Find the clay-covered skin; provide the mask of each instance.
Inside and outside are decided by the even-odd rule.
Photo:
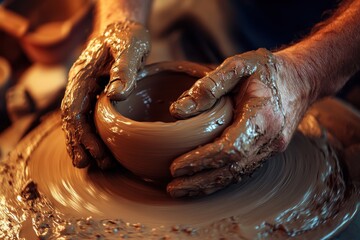
[[[235,102],[235,114],[233,123],[223,133],[217,140],[183,155],[175,160],[171,166],[172,175],[177,178],[168,185],[167,191],[174,197],[195,196],[212,193],[232,183],[238,182],[245,176],[252,172],[267,158],[275,153],[283,151],[288,144],[295,129],[310,103],[310,90],[306,84],[300,81],[291,65],[282,58],[264,49],[260,49],[226,59],[223,64],[195,83],[192,88],[182,94],[178,100],[171,106],[171,111],[174,116],[181,118],[187,118],[195,115],[211,107],[217,99],[226,94],[232,95]]]
[[[177,157],[197,147],[210,142],[220,135],[223,131],[232,121],[233,110],[231,99],[226,96],[218,100],[212,108],[190,119],[178,120],[172,117],[169,111],[169,106],[180,94],[191,86],[200,76],[204,76],[209,69],[198,64],[187,62],[166,62],[147,66],[141,74],[142,76],[138,81],[136,89],[125,100],[112,103],[106,96],[102,95],[98,99],[95,110],[95,124],[99,134],[116,159],[125,167],[140,177],[160,181],[165,184],[170,178],[170,164]]]
[[[66,135],[66,143],[68,152],[73,162],[76,167],[86,167],[95,159],[98,165],[102,168],[108,167],[111,163],[110,156],[103,143],[95,133],[92,117],[92,111],[95,105],[97,95],[103,91],[106,84],[105,92],[112,100],[122,100],[130,93],[135,86],[135,80],[137,72],[143,65],[144,60],[150,49],[150,39],[148,31],[141,25],[137,23],[129,21],[115,23],[110,24],[102,35],[91,40],[71,69],[69,75],[69,79],[64,98],[61,107],[62,113],[63,129]],[[110,81],[105,81],[106,78],[110,74]]]

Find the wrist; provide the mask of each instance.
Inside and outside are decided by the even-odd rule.
[[[311,87],[309,97],[311,103],[322,97],[332,95],[339,91],[343,87],[350,77],[360,70],[360,32],[358,25],[360,18],[360,0],[350,1],[344,3],[331,18],[324,22],[314,29],[312,34],[301,41],[276,53],[291,64],[304,84],[310,84]]]
[[[319,98],[319,89],[318,82],[310,77],[310,69],[296,57],[285,50],[274,53],[276,66],[275,67],[277,74],[277,83],[281,100],[283,113],[285,117],[285,123],[282,131],[284,138],[289,141],[298,124],[310,105]]]
[[[278,52],[274,53],[277,59],[277,66],[279,74],[279,85],[283,87],[285,92],[294,96],[294,100],[301,101],[306,107],[306,108],[322,96],[321,88],[320,83],[320,77],[314,74],[314,69],[313,65],[302,57],[298,55],[293,53],[291,49],[285,49]]]
[[[94,30],[94,34],[98,35],[104,32],[108,25],[117,22],[121,22],[130,21],[137,22],[145,26],[146,26],[148,18],[150,12],[151,0],[134,0],[130,1],[124,0],[111,1],[105,0],[98,0],[96,7],[96,12],[95,19],[96,21]]]

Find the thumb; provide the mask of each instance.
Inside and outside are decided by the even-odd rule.
[[[177,101],[173,102],[170,107],[170,111],[173,116],[181,119],[190,117],[198,114],[206,110],[211,108],[215,103],[218,98],[213,91],[216,85],[214,81],[207,76],[198,80],[190,89],[186,91],[179,97]]]
[[[110,80],[105,90],[106,95],[112,100],[120,101],[126,99],[131,92],[134,88],[136,83],[136,77],[138,69],[137,68],[137,64],[133,64],[133,61],[135,61],[131,55],[128,50],[121,53],[121,57],[116,58],[110,70]]]
[[[238,82],[244,75],[244,66],[243,61],[237,61],[238,58],[232,57],[225,60],[221,65],[201,79],[197,80],[193,86],[179,97],[177,101],[173,102],[170,107],[170,111],[173,116],[177,118],[187,118],[198,114],[211,108],[219,98],[226,94],[233,89]]]

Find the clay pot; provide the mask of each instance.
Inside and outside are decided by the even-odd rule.
[[[169,112],[169,106],[174,101],[199,78],[204,76],[211,69],[198,64],[186,62],[165,62],[148,66],[139,75],[137,86],[130,96],[124,101],[112,102],[104,95],[100,96],[96,106],[95,123],[99,134],[118,161],[125,167],[135,174],[143,178],[163,181],[170,178],[169,166],[175,158],[197,147],[213,140],[228,126],[232,119],[232,106],[231,99],[227,97],[221,98],[211,109],[196,116],[185,120],[174,119]]]

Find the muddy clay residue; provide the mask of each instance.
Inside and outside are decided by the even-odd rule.
[[[38,236],[42,239],[51,239],[61,237],[65,239],[116,239],[122,238],[147,239],[221,239],[282,239],[292,237],[315,239],[333,236],[346,226],[355,214],[359,191],[344,177],[337,155],[329,145],[325,134],[310,137],[309,128],[304,128],[303,133],[296,133],[286,152],[270,159],[250,177],[240,183],[207,197],[191,200],[175,200],[170,198],[163,189],[134,178],[131,174],[119,168],[109,172],[102,172],[96,168],[80,169],[74,168],[66,151],[64,135],[61,130],[60,116],[55,114],[48,119],[22,142],[6,161],[0,164],[0,182],[2,187],[0,191],[0,239],[14,239],[18,238],[33,239]],[[322,131],[312,125],[312,131]]]

